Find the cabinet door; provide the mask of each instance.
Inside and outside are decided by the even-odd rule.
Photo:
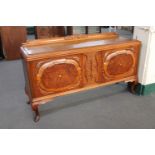
[[[33,90],[34,94],[33,95],[34,97],[38,97],[43,95],[59,93],[60,92],[64,92],[69,90],[81,88],[83,86],[84,82],[84,68],[83,55],[77,55],[73,56],[69,56],[65,57],[53,58],[45,60],[38,61],[32,62],[31,66],[29,67],[33,70],[31,70]]]
[[[99,71],[100,77],[100,81],[104,82],[109,81],[117,80],[122,79],[127,77],[136,76],[137,74],[137,64],[138,52],[136,47],[128,47],[124,48],[116,49],[105,51],[100,52],[99,55],[102,60],[99,62],[101,62],[100,67],[100,73]]]
[[[22,26],[3,26],[5,27],[1,27],[1,34],[2,44],[4,52],[6,59],[10,60],[17,59],[21,57],[20,54],[20,48],[22,44],[26,42],[27,35],[26,31],[26,27]]]

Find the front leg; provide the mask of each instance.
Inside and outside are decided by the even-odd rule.
[[[36,104],[32,103],[32,108],[35,113],[34,120],[36,122],[38,122],[40,119],[40,114],[38,109],[39,105],[40,104]]]
[[[39,109],[38,110],[39,105],[45,104],[46,103],[54,99],[52,98],[48,99],[42,101],[32,102],[30,103],[32,108],[32,109],[35,113],[34,121],[37,122],[40,120],[40,116]]]
[[[129,82],[128,84],[128,88],[131,93],[136,94],[136,90],[138,82],[136,81],[132,81],[134,82]]]
[[[25,93],[28,97],[29,98],[27,86],[25,84]],[[29,101],[25,102],[28,104],[31,104],[31,102]]]

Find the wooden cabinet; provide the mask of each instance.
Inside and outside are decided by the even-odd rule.
[[[4,54],[6,59],[9,60],[19,59],[21,57],[20,52],[20,48],[22,44],[22,43],[26,42],[27,36],[26,27],[22,26],[3,26],[5,27],[1,27],[1,35],[3,50]]]
[[[47,102],[58,96],[80,91],[85,90],[116,83],[121,81],[128,82],[133,82],[132,89],[137,82],[137,70],[140,46],[140,42],[136,40],[131,40],[119,37],[116,33],[101,33],[103,34],[87,35],[78,35],[74,36],[62,37],[54,39],[40,40],[28,42],[22,46],[21,50],[22,50],[24,68],[26,80],[26,91],[29,97],[32,108],[36,113],[35,121],[39,120],[38,106]]]
[[[1,28],[0,31],[0,60],[4,57],[3,54],[2,44],[1,39]]]
[[[38,39],[45,38],[49,38],[56,37],[65,36],[65,31],[64,26],[37,26],[35,27],[36,35],[37,40]]]

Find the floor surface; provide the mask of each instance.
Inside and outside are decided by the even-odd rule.
[[[40,106],[41,120],[37,123],[33,123],[33,114],[29,105],[26,104],[27,98],[24,92],[24,79],[22,65],[21,60],[15,61],[0,61],[0,128],[19,128],[23,129],[27,128],[34,129],[42,129],[46,128],[57,129],[75,129],[79,128],[84,129],[112,129],[149,128],[155,128],[155,94],[148,96],[137,96],[132,94],[127,91],[125,84],[117,84],[109,86],[73,94],[60,97],[46,105]]]

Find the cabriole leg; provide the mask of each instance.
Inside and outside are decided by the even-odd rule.
[[[128,84],[128,88],[131,93],[136,94],[136,90],[138,82],[136,81],[132,82],[129,82]]]
[[[30,103],[30,101],[27,101],[28,106]]]
[[[40,114],[38,108],[39,105],[33,105],[32,103],[32,108],[35,113],[34,120],[36,122],[38,122],[40,119]]]

